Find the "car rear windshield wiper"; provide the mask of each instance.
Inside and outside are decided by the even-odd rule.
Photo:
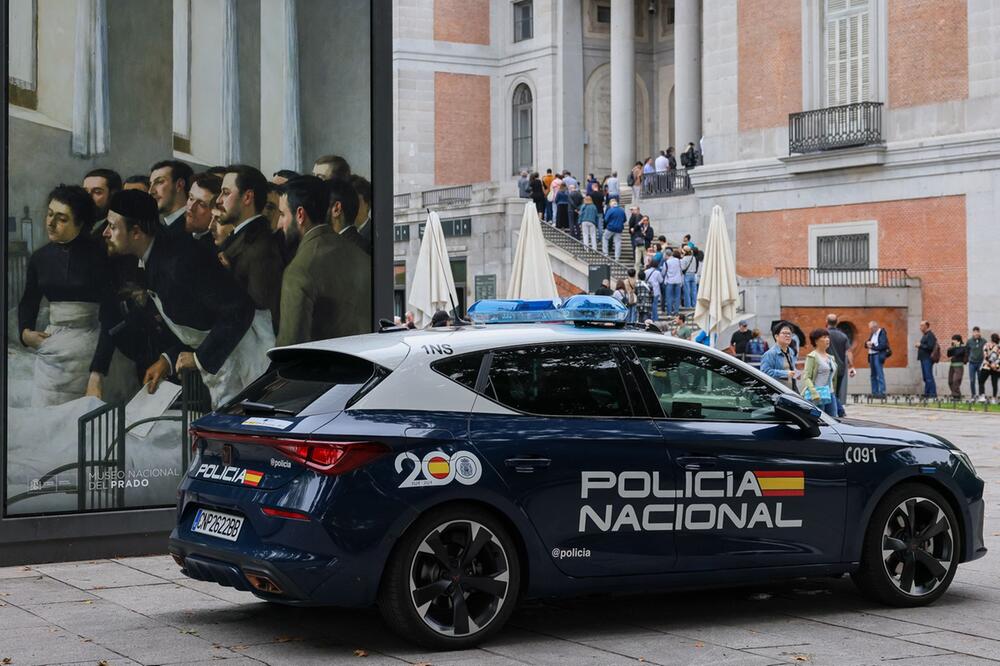
[[[266,413],[277,414],[296,415],[297,411],[277,407],[273,405],[247,400],[242,400],[239,404],[245,411]]]

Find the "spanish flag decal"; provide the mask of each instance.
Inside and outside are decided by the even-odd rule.
[[[260,483],[263,478],[263,473],[256,471],[246,470],[243,481],[244,485],[248,485],[253,487],[257,487]]]
[[[434,479],[442,479],[447,477],[450,472],[450,465],[448,459],[441,456],[436,456],[427,463],[427,471]]]
[[[762,492],[762,496],[804,496],[804,471],[753,471]]]

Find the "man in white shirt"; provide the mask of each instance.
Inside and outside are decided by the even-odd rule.
[[[669,170],[669,160],[666,155],[664,151],[660,151],[659,155],[656,158],[654,164],[655,171],[658,173],[665,172]]]
[[[158,212],[169,233],[179,235],[183,233],[185,228],[185,213],[188,193],[191,187],[193,171],[190,166],[177,160],[164,160],[156,163],[151,168],[149,193],[157,203]]]

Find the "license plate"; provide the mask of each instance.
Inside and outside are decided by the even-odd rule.
[[[193,532],[235,542],[238,538],[244,521],[243,517],[236,516],[203,509],[199,509],[195,516],[192,526]]]

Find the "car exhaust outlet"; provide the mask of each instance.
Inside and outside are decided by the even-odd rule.
[[[270,594],[279,595],[283,594],[282,589],[275,582],[265,575],[257,573],[251,573],[244,571],[244,574],[252,586],[259,591]]]
[[[176,553],[171,553],[173,559],[177,565],[183,569],[184,567],[184,558]]]

